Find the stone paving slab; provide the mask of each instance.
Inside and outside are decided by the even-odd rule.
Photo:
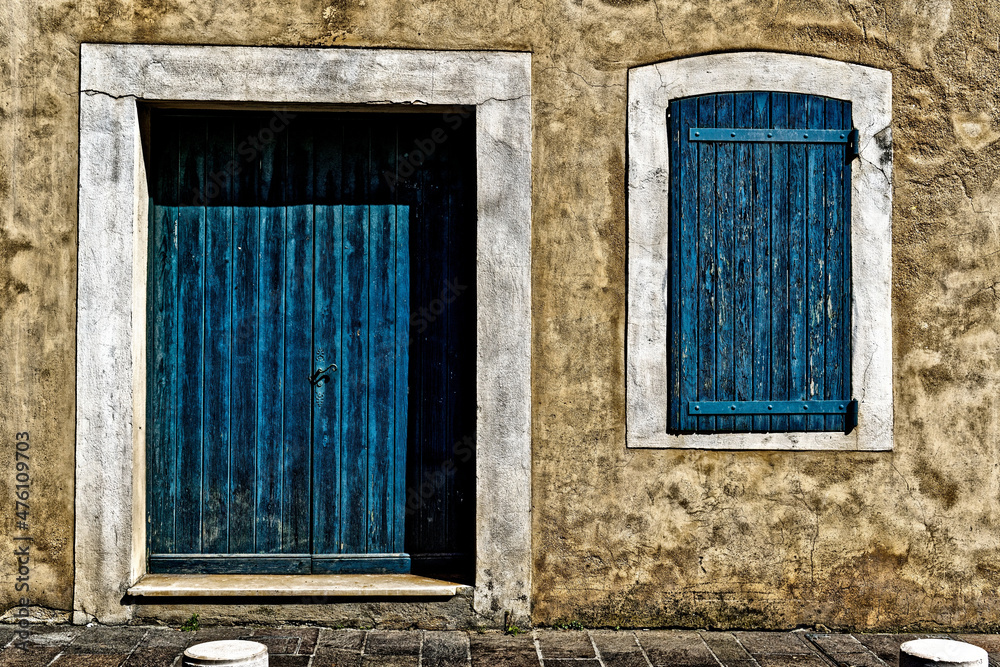
[[[941,634],[858,634],[802,632],[643,630],[563,630],[541,629],[509,636],[495,631],[367,630],[306,627],[211,627],[192,632],[153,626],[84,627],[63,625],[34,627],[23,647],[15,645],[13,632],[0,633],[0,667],[181,667],[181,653],[190,645],[221,639],[247,638],[268,645],[271,667],[896,667],[900,643],[920,637],[949,637]],[[1000,667],[1000,635],[955,635],[950,638],[974,644],[990,652],[991,667]]]

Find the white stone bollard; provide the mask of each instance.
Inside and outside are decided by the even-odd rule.
[[[899,667],[988,667],[988,654],[984,649],[964,642],[945,639],[918,639],[903,643],[900,647],[899,656]]]
[[[241,640],[220,640],[195,645],[184,651],[183,662],[184,667],[268,667],[268,651],[266,645],[256,642]]]

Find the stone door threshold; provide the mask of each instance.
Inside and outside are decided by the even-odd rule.
[[[272,596],[377,597],[451,597],[471,590],[470,586],[408,574],[318,575],[196,574],[145,574],[128,591],[128,595],[138,597],[185,597],[192,596],[215,597]]]

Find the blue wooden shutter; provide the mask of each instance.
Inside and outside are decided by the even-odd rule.
[[[691,432],[850,431],[857,405],[851,401],[850,276],[850,209],[851,103],[817,96],[763,92],[746,92],[685,98],[672,103],[667,115],[670,138],[669,311],[669,430]]]

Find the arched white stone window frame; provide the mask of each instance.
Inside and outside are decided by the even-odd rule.
[[[628,296],[626,360],[627,447],[644,448],[822,450],[885,451],[893,448],[892,326],[891,315],[892,240],[891,227],[892,195],[891,74],[884,70],[816,57],[762,52],[739,52],[686,58],[632,68],[628,77]],[[771,91],[818,95],[852,102],[853,123],[859,131],[859,158],[852,167],[851,198],[852,286],[852,396],[860,401],[858,426],[849,434],[824,432],[676,434],[667,431],[667,368],[668,352],[667,305],[669,168],[666,111],[671,100],[700,95],[741,91]]]

